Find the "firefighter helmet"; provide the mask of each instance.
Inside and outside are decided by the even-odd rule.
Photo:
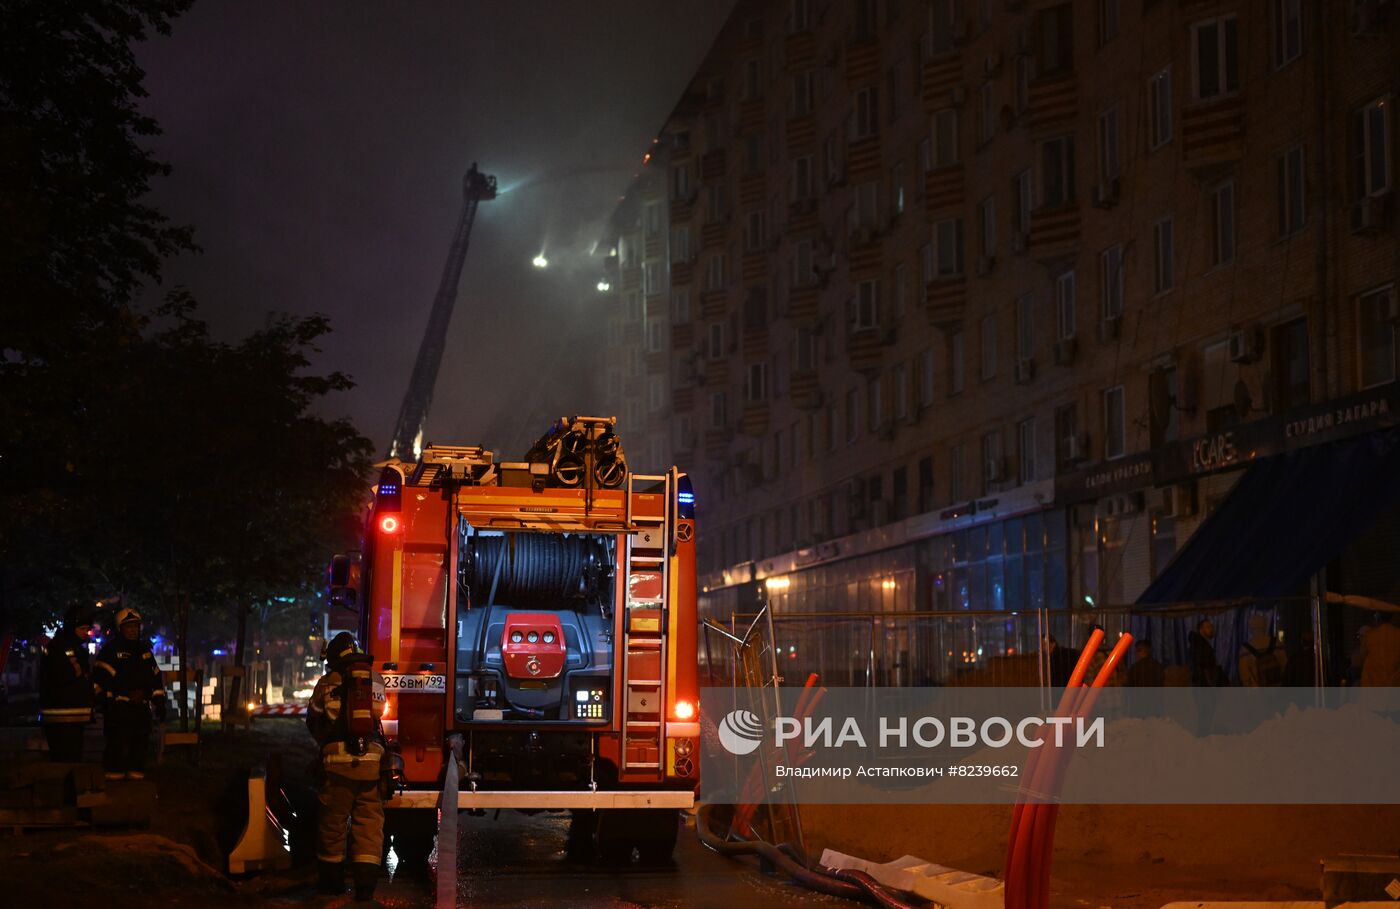
[[[328,641],[323,648],[321,656],[323,660],[333,664],[343,663],[356,656],[363,654],[353,636],[349,632],[343,631],[337,634]]]
[[[142,622],[142,617],[134,608],[128,607],[124,607],[117,612],[115,623],[118,628],[124,625],[134,622],[138,624]]]

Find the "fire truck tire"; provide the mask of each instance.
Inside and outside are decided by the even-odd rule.
[[[437,832],[437,812],[433,809],[402,809],[388,812],[385,824],[385,845],[386,851],[391,844],[398,859],[398,872],[408,876],[422,877],[428,873],[430,857]]]
[[[636,842],[641,864],[653,866],[667,865],[671,862],[678,837],[679,825],[678,811],[665,809],[657,809],[645,812],[649,816],[645,825],[646,829]]]
[[[670,862],[676,845],[678,830],[678,813],[672,809],[616,809],[600,812],[596,836],[600,858],[607,864],[626,864],[630,862],[634,848],[638,852],[643,863],[649,865],[663,865]]]

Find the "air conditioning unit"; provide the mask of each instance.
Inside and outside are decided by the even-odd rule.
[[[1121,316],[1112,316],[1100,320],[1098,327],[1098,339],[1101,343],[1119,339],[1121,328]]]
[[[994,52],[984,58],[984,75],[991,78],[1000,72],[1002,65],[1002,55],[998,52]]]
[[[1073,361],[1077,351],[1077,338],[1070,337],[1057,341],[1054,347],[1054,361],[1057,366],[1069,366]]]
[[[1260,332],[1256,326],[1251,325],[1234,329],[1230,332],[1228,340],[1228,354],[1231,361],[1237,363],[1252,363],[1257,359],[1260,353]]]
[[[988,276],[995,266],[996,260],[994,255],[987,255],[983,256],[979,256],[976,263],[976,272],[977,276],[982,277]]]
[[[1015,381],[1019,384],[1027,384],[1034,378],[1035,372],[1035,364],[1033,358],[1024,358],[1017,361],[1015,375]]]
[[[954,107],[960,107],[964,105],[966,101],[966,90],[964,86],[960,85],[956,85],[950,91],[950,104]]]
[[[1010,247],[1013,254],[1024,254],[1028,248],[1028,233],[1024,231],[1016,231],[1011,234],[1010,241]]]
[[[1119,195],[1119,181],[1117,177],[1109,180],[1099,182],[1095,188],[1093,204],[1099,208],[1109,208],[1117,203]]]
[[[1387,227],[1390,220],[1390,206],[1391,194],[1387,193],[1382,195],[1368,196],[1352,204],[1351,212],[1351,232],[1356,233],[1369,233],[1378,231]]]

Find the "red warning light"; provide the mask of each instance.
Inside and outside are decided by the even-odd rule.
[[[382,532],[387,534],[396,533],[400,528],[400,522],[398,517],[393,515],[386,515],[380,519],[379,525]]]

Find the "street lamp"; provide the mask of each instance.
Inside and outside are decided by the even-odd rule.
[[[542,252],[536,256],[532,261],[532,263],[536,268],[543,269],[548,266],[548,261]]]
[[[597,284],[597,291],[604,293],[610,291],[611,287],[610,283],[606,281],[599,281]]]

